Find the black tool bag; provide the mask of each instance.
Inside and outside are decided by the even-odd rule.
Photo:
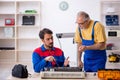
[[[19,78],[27,78],[28,77],[28,73],[27,66],[20,64],[18,64],[14,66],[12,70],[12,76]]]

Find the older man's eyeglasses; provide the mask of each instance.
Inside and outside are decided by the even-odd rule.
[[[87,20],[81,23],[77,22],[76,23],[80,25],[84,25],[87,21]]]

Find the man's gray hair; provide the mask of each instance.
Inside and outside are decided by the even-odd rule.
[[[81,11],[77,13],[77,17],[83,16],[85,19],[85,20],[89,20],[90,19],[89,14],[83,11]]]

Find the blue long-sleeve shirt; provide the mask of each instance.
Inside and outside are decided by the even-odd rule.
[[[44,45],[42,45],[42,46],[35,49],[32,55],[33,68],[35,72],[45,71],[44,70],[44,68],[47,67],[53,67],[53,66],[52,62],[49,62],[45,60],[45,57],[49,56],[53,56],[54,57],[56,61],[54,67],[63,67],[64,65],[64,61],[65,59],[63,51],[61,49],[54,47],[50,50],[45,49]]]

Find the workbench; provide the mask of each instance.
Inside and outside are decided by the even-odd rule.
[[[97,73],[92,72],[92,73],[89,72],[88,74],[88,72],[84,74],[86,75],[85,79],[41,79],[40,74],[41,73],[34,73],[30,76],[27,78],[16,78],[11,76],[11,75],[6,79],[9,80],[101,80],[97,77]]]

